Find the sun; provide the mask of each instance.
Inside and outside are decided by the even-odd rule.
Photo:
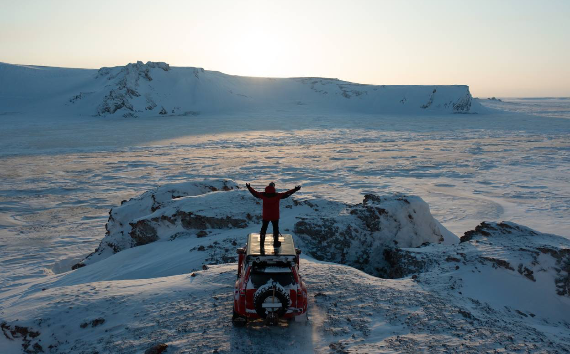
[[[266,30],[261,26],[256,26],[248,29],[242,33],[236,39],[234,43],[233,54],[241,75],[265,77],[284,77],[290,64],[287,60],[288,56],[286,44],[280,36],[273,32]]]

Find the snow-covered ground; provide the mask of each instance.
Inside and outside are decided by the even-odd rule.
[[[289,110],[267,106],[261,111],[156,115],[123,118],[119,115],[68,114],[39,110],[39,103],[8,106],[9,96],[0,96],[0,278],[0,320],[9,326],[22,325],[39,332],[43,350],[54,344],[53,352],[141,352],[157,341],[169,344],[168,352],[277,352],[265,346],[269,337],[280,352],[356,352],[434,350],[569,351],[568,324],[569,311],[568,296],[555,295],[550,271],[532,281],[525,276],[524,266],[542,275],[529,258],[514,251],[524,238],[509,244],[513,251],[505,254],[491,247],[461,251],[458,246],[440,245],[419,249],[434,252],[433,260],[445,251],[466,264],[458,269],[439,266],[415,278],[380,279],[345,265],[326,263],[305,255],[302,266],[311,297],[312,319],[307,326],[295,323],[271,329],[262,326],[234,329],[229,324],[235,264],[222,265],[226,252],[244,241],[247,232],[259,231],[254,219],[245,229],[220,229],[205,237],[187,236],[128,249],[72,272],[68,270],[96,249],[105,235],[109,211],[157,186],[203,179],[233,179],[241,188],[246,181],[259,188],[274,180],[279,190],[304,185],[295,199],[350,204],[361,203],[365,194],[418,196],[426,202],[432,215],[445,228],[459,237],[484,221],[510,221],[540,232],[570,237],[570,100],[556,99],[479,101],[494,110],[481,109],[479,114],[457,114],[426,110],[368,114],[348,109],[304,110],[302,103]],[[22,340],[10,341],[0,334],[0,352],[21,352]],[[283,222],[292,228],[300,214],[283,208]],[[555,258],[543,253],[536,261],[545,269],[556,267]],[[479,265],[477,258],[509,260],[514,271],[487,260]],[[203,271],[202,264],[221,263]],[[569,248],[561,238],[557,248]],[[85,109],[97,109],[99,102]]]

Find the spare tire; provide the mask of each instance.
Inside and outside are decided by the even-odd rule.
[[[264,308],[263,305],[265,302],[273,296],[275,296],[274,302],[278,302],[282,305],[277,312],[278,316],[282,317],[286,312],[291,303],[290,297],[288,291],[280,285],[276,283],[272,284],[268,284],[264,285],[258,289],[254,295],[254,304],[256,312],[261,318],[267,318],[268,309]]]

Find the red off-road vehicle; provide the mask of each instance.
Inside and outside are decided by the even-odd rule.
[[[243,248],[236,249],[239,256],[237,279],[235,284],[234,295],[233,322],[237,325],[245,325],[249,319],[265,318],[270,325],[277,325],[279,318],[291,319],[296,318],[306,320],[307,302],[307,289],[299,273],[299,256],[301,251],[294,247],[292,236],[288,234],[280,235],[281,247],[273,247],[273,237],[266,237],[264,248],[260,245],[260,234],[253,233],[248,235],[247,245]]]

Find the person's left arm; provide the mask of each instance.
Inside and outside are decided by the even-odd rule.
[[[296,192],[301,189],[301,186],[296,186],[296,187],[288,191],[283,193],[279,193],[280,199],[283,199],[287,198]]]

